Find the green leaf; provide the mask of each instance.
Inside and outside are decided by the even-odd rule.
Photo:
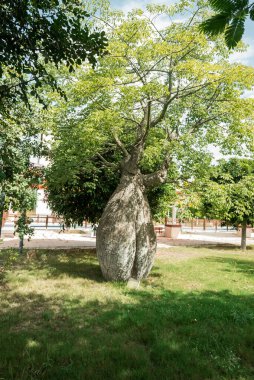
[[[250,10],[249,15],[251,20],[254,21],[254,4]]]
[[[235,2],[234,0],[235,4],[234,6],[236,11],[240,11],[244,9],[249,6],[249,0],[235,0]]]
[[[229,24],[230,18],[227,13],[220,13],[208,19],[200,24],[200,29],[207,34],[212,36],[217,35],[224,32],[225,29],[228,24]]]
[[[241,39],[243,35],[244,31],[244,25],[246,17],[246,14],[245,16],[237,17],[233,18],[232,22],[230,24],[227,28],[225,32],[225,40],[228,47],[229,48],[234,48]]]
[[[212,8],[216,11],[218,11],[221,13],[226,12],[224,13],[233,12],[235,4],[234,5],[234,1],[230,0],[209,0],[209,3]]]

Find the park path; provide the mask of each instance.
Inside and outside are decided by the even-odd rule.
[[[60,233],[56,231],[44,230],[36,230],[34,235],[30,241],[25,240],[24,247],[30,249],[35,249],[39,248],[46,249],[59,249],[82,248],[95,248],[96,242],[96,238],[88,234],[72,233]],[[193,232],[183,233],[179,235],[178,239],[170,239],[163,237],[158,237],[158,248],[166,248],[176,246],[190,246],[218,244],[235,245],[240,245],[240,237],[237,236],[235,232],[209,232],[199,231],[197,232]],[[0,249],[11,248],[18,248],[18,237],[10,238],[6,237],[0,245]],[[248,245],[254,244],[254,238],[249,238],[247,241]]]

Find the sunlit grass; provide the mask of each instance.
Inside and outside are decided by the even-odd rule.
[[[254,252],[251,248],[245,255],[236,249],[217,247],[206,248],[176,247],[161,251],[157,258],[151,275],[143,282],[138,290],[131,290],[121,283],[108,283],[103,280],[94,251],[71,250],[57,251],[33,251],[19,259],[12,250],[0,252],[1,278],[0,315],[0,380],[43,379],[47,380],[100,379],[189,379],[197,380],[216,379],[230,379],[249,380],[254,378]]]

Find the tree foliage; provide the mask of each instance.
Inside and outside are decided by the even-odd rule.
[[[254,179],[254,161],[250,159],[231,158],[228,161],[224,160],[220,161],[219,165],[215,169],[211,177],[211,181],[217,184],[217,186],[225,195],[217,198],[224,199],[224,211],[222,210],[222,214],[225,220],[235,225],[241,224],[245,219],[248,224],[252,224],[254,220],[254,193],[253,189]]]
[[[0,7],[0,17],[1,21],[0,32],[0,107],[7,109],[6,102],[20,100],[28,103],[29,94],[35,96],[43,102],[38,89],[46,83],[63,94],[48,64],[58,67],[62,63],[68,66],[71,73],[75,66],[80,64],[86,59],[94,66],[97,58],[103,51],[106,45],[105,32],[97,30],[90,30],[87,22],[89,15],[81,1],[77,0],[68,1],[54,0],[2,0]]]
[[[245,28],[245,22],[248,16],[249,16],[252,21],[254,21],[254,3],[247,0],[208,0],[208,2],[211,7],[216,13],[211,17],[201,23],[201,29],[207,34],[211,36],[215,36],[221,33],[224,33],[225,41],[229,49],[230,48],[234,48],[241,39],[243,35]]]
[[[197,198],[197,202],[192,210],[194,216],[199,216],[211,219],[218,219],[224,221],[226,224],[236,226],[234,227],[244,226],[245,230],[247,225],[253,225],[254,221],[254,163],[253,159],[231,158],[228,160],[220,160],[216,166],[211,167],[206,179],[200,180],[193,183],[192,193],[193,191]],[[242,239],[242,248],[245,249],[247,243]]]
[[[45,147],[39,137],[42,130],[39,120],[40,108],[33,112],[28,110],[23,103],[15,106],[5,117],[0,120],[0,147],[1,151],[0,160],[0,191],[2,202],[1,201],[0,216],[2,215],[3,210],[8,210],[11,205],[12,211],[19,211],[20,217],[17,222],[16,230],[22,242],[26,234],[32,235],[32,231],[27,222],[26,212],[34,208],[36,197],[35,189],[43,177],[43,173],[41,169],[31,164],[30,160],[32,156],[41,156],[45,151]]]

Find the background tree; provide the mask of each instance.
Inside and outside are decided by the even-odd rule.
[[[138,279],[145,277],[151,269],[156,247],[156,240],[147,195],[149,190],[162,184],[168,179],[168,171],[175,167],[182,171],[181,162],[185,164],[189,160],[189,171],[196,157],[207,150],[207,146],[212,143],[220,144],[225,151],[242,151],[240,142],[244,142],[245,146],[252,145],[253,117],[253,100],[240,98],[241,94],[254,83],[254,69],[238,65],[230,65],[227,60],[227,53],[220,43],[209,44],[205,36],[199,33],[197,24],[202,16],[199,12],[188,21],[181,23],[173,22],[170,26],[159,30],[154,21],[159,14],[173,19],[186,5],[186,0],[172,7],[160,6],[148,6],[149,13],[144,14],[141,10],[132,11],[126,18],[120,14],[114,15],[107,23],[109,40],[108,55],[102,58],[96,71],[92,71],[85,67],[79,71],[67,90],[70,102],[64,106],[59,101],[54,112],[53,132],[55,140],[51,155],[53,166],[61,159],[62,174],[74,176],[79,172],[81,161],[85,171],[96,170],[96,164],[100,160],[102,165],[110,167],[117,165],[120,175],[120,182],[105,208],[100,221],[97,233],[97,252],[103,274],[107,280],[125,280],[132,276]],[[118,152],[117,160],[111,158],[107,153],[113,150]]]
[[[89,28],[88,22],[89,14],[85,9],[85,5],[79,0],[64,1],[58,0],[42,0],[38,1],[28,0],[2,0],[0,7],[0,17],[1,21],[0,34],[0,107],[6,111],[13,101],[21,100],[28,104],[29,95],[35,96],[43,103],[43,98],[38,90],[45,83],[64,94],[47,64],[57,67],[62,63],[68,66],[71,73],[75,66],[87,59],[94,67],[97,57],[103,53],[106,45],[105,32]]]
[[[24,235],[33,233],[27,222],[26,212],[33,209],[36,197],[34,188],[41,179],[43,175],[41,170],[33,166],[30,161],[32,156],[40,156],[46,153],[46,148],[40,138],[40,134],[42,131],[42,127],[40,123],[40,108],[35,108],[34,112],[30,111],[22,104],[15,106],[6,117],[0,120],[0,147],[1,151],[0,162],[0,194],[2,194],[2,199],[0,213],[2,215],[4,210],[8,210],[11,204],[12,209],[19,212],[20,216],[17,222],[17,232],[20,238],[20,253],[22,252],[23,246]]]
[[[246,250],[246,235],[247,225],[253,225],[254,219],[254,161],[249,159],[232,158],[228,160],[221,160],[218,165],[212,168],[208,178],[204,181],[198,181],[197,186],[194,185],[195,192],[199,193],[199,203],[196,212],[200,213],[203,217],[205,216],[209,218],[224,220],[228,225],[232,225],[238,227],[241,225],[242,232],[241,237],[241,246],[242,250]]]
[[[215,11],[215,15],[214,15],[201,23],[201,28],[206,34],[211,36],[215,36],[222,33],[224,34],[226,45],[227,43],[228,48],[234,48],[241,39],[243,35],[245,28],[245,22],[248,16],[254,22],[254,2],[247,0],[207,0],[212,9]]]
[[[38,124],[36,131],[32,118],[35,114],[28,115],[26,110],[20,104],[20,100],[31,107],[35,102],[31,99],[35,97],[45,106],[50,100],[47,93],[50,87],[64,95],[61,85],[58,81],[57,72],[59,65],[66,65],[70,73],[85,60],[94,66],[98,57],[103,54],[106,44],[105,32],[96,29],[89,18],[88,10],[94,13],[101,4],[97,1],[91,1],[88,6],[79,0],[67,1],[60,1],[43,0],[39,1],[21,0],[14,1],[2,0],[0,7],[0,16],[1,20],[0,33],[0,106],[0,168],[1,206],[0,217],[7,203],[2,200],[8,201],[10,195],[6,191],[10,191],[12,200],[19,204],[31,203],[30,190],[22,192],[14,191],[21,188],[21,178],[28,169],[30,154],[39,154],[35,150],[35,137],[39,132]],[[26,116],[26,124],[24,120],[23,111]]]

